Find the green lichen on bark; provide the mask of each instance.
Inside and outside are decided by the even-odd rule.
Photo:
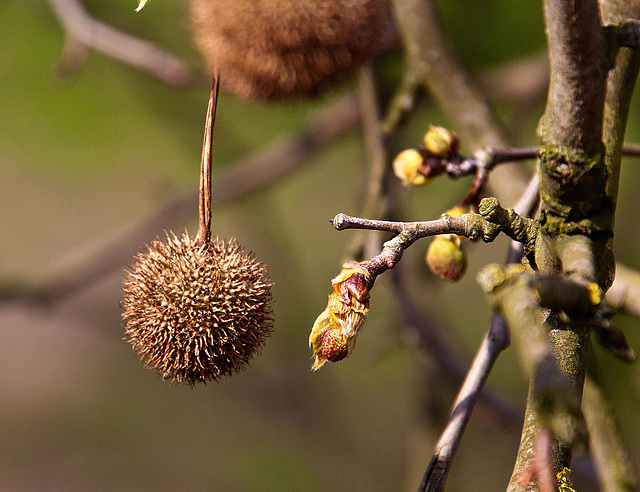
[[[541,201],[544,219],[552,223],[567,221],[576,222],[598,214],[602,207],[606,178],[606,169],[604,165],[602,148],[598,153],[589,154],[580,149],[557,146],[543,146],[539,153],[539,158]],[[543,221],[542,225],[546,230],[547,224]]]

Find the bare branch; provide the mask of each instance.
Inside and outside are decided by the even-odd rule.
[[[111,26],[94,19],[87,11],[79,0],[47,0],[53,12],[65,30],[68,37],[63,59],[65,69],[76,68],[79,63],[70,59],[69,55],[79,53],[83,58],[87,52],[75,49],[71,52],[70,47],[80,45],[98,51],[143,71],[171,86],[184,87],[195,85],[203,85],[208,77],[194,72],[188,65],[175,56],[150,42],[122,32]]]

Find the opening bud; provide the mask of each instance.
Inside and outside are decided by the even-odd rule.
[[[328,298],[327,306],[314,323],[309,339],[309,345],[313,352],[314,361],[312,365],[312,370],[317,370],[327,361],[336,362],[349,356],[355,345],[357,337],[363,325],[369,309],[370,301],[369,291],[372,285],[371,276],[366,269],[356,262],[346,262],[340,274],[332,280],[333,291]]]

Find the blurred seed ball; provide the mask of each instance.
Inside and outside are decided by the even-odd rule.
[[[454,132],[442,127],[431,125],[423,137],[425,148],[433,155],[439,157],[450,157],[457,154],[460,148],[460,142],[457,136]]]
[[[461,279],[465,272],[467,267],[467,260],[465,252],[460,240],[457,236],[447,235],[443,235],[435,237],[428,247],[425,260],[433,274],[446,281],[455,282]]]
[[[430,182],[432,178],[428,178],[419,172],[420,169],[424,162],[423,156],[418,150],[412,149],[408,149],[399,153],[394,160],[392,165],[393,167],[394,173],[402,182],[406,186],[410,185],[415,186],[423,186]]]
[[[323,334],[321,345],[321,352],[322,356],[331,362],[337,362],[342,360],[348,356],[348,345],[340,329],[331,329]]]
[[[184,234],[179,238],[172,234],[163,242],[158,239],[152,242],[127,272],[123,283],[124,291],[123,307],[126,333],[125,338],[146,363],[164,378],[192,385],[235,373],[260,351],[273,328],[271,286],[265,267],[233,240],[226,242],[216,239],[204,245]]]
[[[387,0],[190,0],[190,9],[196,46],[210,65],[219,68],[223,87],[245,98],[265,99],[299,95],[315,95],[328,85],[340,81],[352,72],[354,68],[389,48],[396,36],[390,18]]]

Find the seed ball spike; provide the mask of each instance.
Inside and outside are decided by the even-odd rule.
[[[217,239],[203,243],[191,238],[186,233],[179,237],[168,235],[166,241],[155,240],[147,247],[147,251],[137,256],[136,261],[126,273],[124,281],[123,318],[125,322],[126,338],[145,363],[164,378],[192,385],[235,373],[246,365],[250,359],[260,351],[273,328],[271,287],[264,265],[258,262],[252,254],[246,254],[241,246],[234,240],[227,242]]]

